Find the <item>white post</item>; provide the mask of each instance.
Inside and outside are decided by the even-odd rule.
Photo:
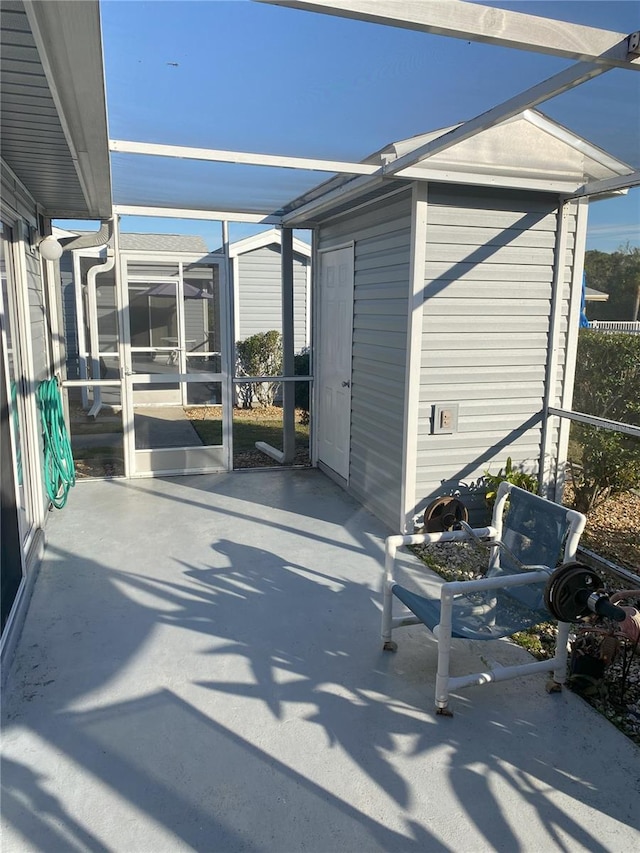
[[[289,228],[283,228],[281,242],[282,309],[283,377],[292,377],[295,371],[294,348],[294,283],[293,260],[293,231]],[[283,411],[283,465],[291,465],[295,457],[295,382],[283,382],[282,387]]]

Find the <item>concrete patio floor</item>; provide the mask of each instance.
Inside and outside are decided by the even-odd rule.
[[[639,847],[638,749],[573,694],[546,695],[543,676],[469,689],[453,698],[454,718],[437,718],[432,714],[436,643],[418,626],[400,633],[398,654],[382,653],[378,634],[383,526],[318,471],[259,472],[153,480],[84,482],[73,490],[66,508],[50,517],[47,553],[3,694],[2,851],[264,851],[268,853],[350,851],[628,851]],[[527,655],[504,641],[466,649],[453,665],[463,671],[483,655],[504,663]]]

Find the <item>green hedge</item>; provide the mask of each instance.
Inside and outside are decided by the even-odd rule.
[[[572,407],[574,411],[631,424],[640,424],[640,335],[620,333],[606,333],[582,328],[579,337],[573,403]],[[640,487],[640,440],[618,433],[573,422],[572,427],[572,441],[579,447],[573,451],[571,463],[575,494],[575,507],[586,513],[609,496]]]

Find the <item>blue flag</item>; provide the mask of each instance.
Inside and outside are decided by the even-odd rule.
[[[588,328],[590,325],[589,321],[586,315],[586,276],[583,272],[582,283],[581,306],[579,325],[582,328]]]

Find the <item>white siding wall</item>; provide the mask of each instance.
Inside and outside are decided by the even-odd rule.
[[[536,194],[456,188],[433,187],[429,195],[417,457],[416,512],[437,495],[474,484],[488,468],[495,473],[509,458],[537,473],[541,451],[541,430],[549,336],[557,221],[557,199]],[[575,216],[570,217],[561,312],[561,354],[554,383],[557,402],[561,389],[575,225]],[[458,430],[452,435],[432,435],[432,407],[439,402],[459,404]],[[464,499],[476,510],[476,521],[484,510],[482,497]],[[552,435],[552,449],[557,437]]]
[[[1,163],[1,181],[2,219],[13,229],[15,239],[22,223],[23,241],[16,240],[13,248],[16,264],[14,285],[21,296],[26,293],[24,304],[26,316],[19,312],[26,329],[26,336],[30,339],[29,354],[22,352],[22,369],[26,370],[30,356],[32,366],[33,392],[37,389],[40,382],[49,377],[49,341],[45,315],[45,307],[39,253],[28,245],[28,228],[36,229],[35,202]],[[25,402],[27,423],[20,426],[24,428],[22,452],[24,469],[24,480],[33,490],[35,516],[31,520],[36,527],[42,525],[47,515],[48,500],[42,486],[41,476],[43,453],[43,441],[36,402],[35,393],[29,393]],[[27,444],[36,449],[38,473],[29,469],[30,464],[27,460]]]
[[[276,245],[262,247],[238,256],[238,287],[239,299],[236,308],[238,315],[238,339],[243,340],[254,334],[274,330],[282,331],[281,270],[280,247]],[[297,353],[307,345],[307,260],[294,255],[294,346]]]
[[[355,242],[355,269],[349,490],[366,506],[394,530],[398,530],[401,508],[402,464],[407,312],[408,303],[411,219],[411,195],[408,191],[381,201],[322,226],[318,235],[318,246],[320,250],[339,246],[351,241]]]

